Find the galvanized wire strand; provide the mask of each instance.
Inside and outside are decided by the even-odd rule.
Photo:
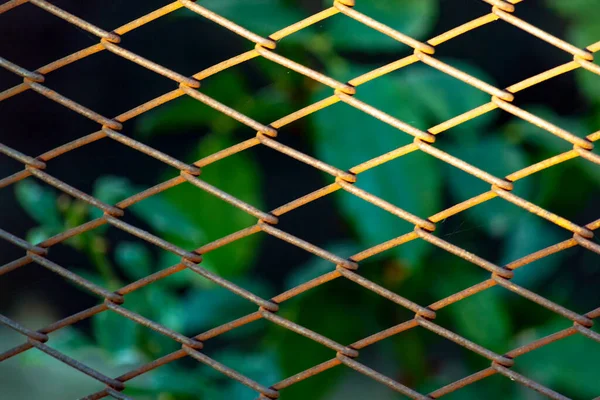
[[[590,340],[600,341],[600,335],[589,329],[600,315],[600,307],[582,315],[510,281],[518,270],[536,261],[576,246],[600,254],[600,245],[592,241],[595,230],[600,229],[600,219],[581,226],[512,193],[519,180],[577,157],[594,164],[600,164],[600,156],[593,152],[594,142],[600,140],[600,130],[582,138],[513,104],[518,92],[579,68],[600,76],[600,67],[593,63],[594,53],[600,51],[600,41],[581,49],[517,17],[519,0],[480,0],[490,5],[490,12],[426,41],[413,38],[382,23],[361,12],[361,3],[353,0],[336,0],[327,8],[264,37],[190,0],[177,0],[108,32],[44,0],[11,0],[0,5],[0,15],[28,2],[96,36],[99,42],[32,71],[0,57],[0,66],[23,79],[23,83],[0,92],[0,102],[30,89],[98,123],[100,129],[34,157],[0,143],[0,152],[23,164],[23,170],[0,180],[1,189],[31,176],[103,211],[103,216],[69,229],[39,243],[32,244],[0,228],[0,238],[22,248],[26,255],[0,267],[0,277],[34,262],[102,298],[100,304],[69,316],[40,329],[33,330],[1,314],[0,323],[25,336],[25,342],[0,354],[1,362],[34,347],[105,384],[106,388],[84,398],[99,399],[108,396],[125,399],[130,398],[121,393],[127,381],[184,357],[190,357],[255,390],[265,399],[276,399],[285,388],[341,364],[414,399],[438,398],[497,373],[552,398],[565,399],[563,395],[518,373],[517,357],[577,333]],[[435,58],[435,47],[492,22],[509,24],[572,55],[573,60],[502,89],[495,87]],[[437,134],[497,109],[537,126],[572,145],[572,150],[558,154],[503,177],[497,177],[434,146]],[[571,238],[503,265],[496,265],[435,235],[436,223],[490,200],[499,197],[572,233]],[[500,355],[434,322],[438,312],[448,306],[497,285],[574,322],[572,326]],[[374,157],[345,171],[276,141],[279,129],[341,101],[415,138],[413,143]],[[344,82],[276,53],[278,41],[337,14],[352,19],[397,41],[399,45],[413,47],[413,54]],[[318,247],[275,226],[285,214],[341,189],[414,225],[414,230],[345,258]],[[185,181],[257,218],[255,224],[192,250],[187,250],[121,220],[129,207]],[[490,95],[489,102],[423,131],[360,100],[360,85],[418,62],[447,74]],[[338,343],[277,314],[285,302],[338,278],[344,278],[415,313],[413,318],[348,345]],[[122,133],[125,122],[185,94],[253,129],[255,136],[189,164],[185,163]],[[120,46],[126,34],[183,7],[254,43],[252,49],[187,77]],[[186,269],[257,305],[257,311],[189,338],[126,308],[126,295]],[[422,394],[362,364],[357,351],[384,339],[417,328],[426,329],[489,360],[491,366],[427,394]],[[266,233],[331,262],[331,271],[268,299],[264,299],[202,267],[202,255],[259,232]],[[490,184],[490,190],[428,217],[416,215],[360,188],[360,174],[415,151],[421,151]],[[105,50],[178,83],[178,88],[111,118],[99,114],[43,85],[51,72]],[[490,272],[490,278],[426,306],[418,304],[363,277],[358,270],[362,261],[408,242],[421,239]],[[52,333],[104,312],[113,312],[179,342],[182,348],[115,378],[110,378],[50,347]],[[110,292],[50,260],[47,255],[52,246],[105,224],[113,226],[182,257],[178,263]],[[200,83],[211,76],[257,57],[262,57],[331,88],[330,96],[267,124],[259,122],[203,93]],[[179,171],[179,175],[111,205],[105,203],[41,170],[55,158],[104,138],[108,138],[152,157]],[[202,350],[212,338],[262,319],[315,341],[331,350],[333,358],[268,386],[248,378],[204,354]],[[202,167],[218,168],[218,161],[258,145],[263,145],[330,175],[331,183],[268,212],[262,211],[199,178]]]

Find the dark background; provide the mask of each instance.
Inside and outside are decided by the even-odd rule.
[[[49,74],[44,85],[105,116],[113,117],[174,88],[173,82],[105,50]],[[124,35],[122,46],[184,75],[190,75],[251,48],[249,42],[199,17],[168,16]],[[485,71],[496,87],[504,87],[569,61],[569,55],[508,24],[498,21],[440,45],[435,56],[462,61]],[[98,129],[97,124],[30,90],[0,103],[0,141],[32,157]],[[98,42],[95,37],[34,6],[26,4],[0,16],[0,55],[31,70]],[[405,353],[399,359],[386,357],[385,346],[365,351],[367,364],[407,384],[426,392],[486,366],[453,344],[446,343],[422,329],[423,338],[411,332],[393,353]],[[42,267],[31,264],[0,278],[0,312],[30,321],[33,329],[96,304],[98,300]],[[106,138],[49,161],[47,172],[87,193],[94,193],[99,176],[124,176],[139,189],[147,188],[175,174],[158,161]],[[366,324],[373,319],[382,327],[344,341],[344,334],[334,339],[346,343],[402,321],[394,307],[345,283],[337,282],[304,295],[313,299],[290,307],[286,317],[317,313],[324,302],[331,301],[323,320],[315,320],[310,328],[327,335],[330,325]],[[371,276],[421,305],[445,297],[431,291],[436,279],[451,281],[444,290],[462,290],[474,276],[467,272],[465,280],[449,277],[451,271],[466,271],[474,268],[436,248],[420,263],[428,265],[418,270],[405,267],[394,255],[385,255],[371,268],[383,267]],[[243,335],[215,339],[212,351],[233,352],[222,360],[256,365],[257,379],[268,386],[270,374],[281,379],[317,363],[296,354],[304,349],[283,350],[281,340],[274,337],[283,331],[264,326]],[[581,314],[598,306],[599,257],[581,249],[571,250],[560,261],[560,267],[542,277],[531,289]],[[260,177],[258,190],[263,210],[270,210],[331,182],[322,173],[268,149],[254,148],[250,156]],[[355,226],[331,195],[281,218],[280,228],[319,246],[364,249]],[[568,73],[518,93],[518,106],[531,110],[541,103],[556,116],[573,122],[585,136],[598,129],[596,100],[583,91],[575,73]],[[284,291],[297,272],[316,261],[314,256],[265,234],[252,250],[246,270],[233,277],[240,281],[260,281],[268,297]],[[599,180],[578,168],[582,161],[575,167],[555,166],[558,172],[536,184],[557,186],[543,206],[580,225],[598,218]],[[189,151],[214,132],[204,122],[173,127],[172,132],[146,133],[141,125],[143,116],[125,123],[123,132],[185,162],[195,161]],[[138,2],[121,0],[76,2],[61,0],[53,3],[102,28],[113,28],[166,4],[157,0]],[[484,233],[485,229],[462,214],[441,225],[436,234],[495,263],[502,259],[499,249],[511,233],[497,237]],[[495,344],[500,354],[516,346],[515,337],[536,338],[558,319],[545,310],[511,294],[503,303],[511,320],[510,335]],[[547,2],[528,0],[517,5],[516,16],[567,41],[575,29],[585,29],[583,21]],[[490,6],[474,0],[440,0],[437,13],[422,41],[484,14]],[[23,207],[12,186],[0,190],[0,227],[24,239],[41,222]],[[372,383],[353,388],[351,378],[327,373],[281,393],[313,398],[320,378],[329,389],[327,397],[364,398]],[[380,66],[409,54],[403,45],[396,51],[334,50],[349,64]],[[303,120],[282,130],[281,141],[294,148],[315,156],[315,128]],[[52,248],[50,259],[66,267],[74,266],[91,270],[89,245],[59,245]],[[286,72],[264,73],[260,63],[248,62],[234,69],[246,82],[249,98]],[[115,244],[132,238],[112,228],[100,235],[104,240],[86,239],[100,247],[118,281],[129,282],[128,274],[115,266]],[[535,398],[532,392],[519,390],[505,378],[494,377],[463,391],[461,398],[508,387],[517,398]],[[310,47],[292,45],[281,52],[324,73],[328,69]],[[536,380],[570,396],[586,399],[594,387],[581,390],[543,372]],[[3,382],[19,398],[37,398],[26,385],[37,385],[18,375],[28,369],[18,365],[11,369],[17,378]],[[311,103],[311,93],[301,79],[290,80],[292,111]],[[152,398],[198,398],[188,393],[161,387],[159,377],[155,389],[138,389],[137,395]],[[89,347],[102,348],[101,333],[93,322],[83,321],[76,326]],[[507,141],[515,118],[498,110],[487,129],[502,133]],[[237,386],[232,389],[215,374],[204,374],[203,384],[241,398],[249,394]],[[570,364],[560,362],[564,346],[546,352],[539,362],[560,364],[568,376],[579,377],[577,366],[569,376]],[[543,154],[555,155],[541,145],[521,142],[530,163],[541,161]],[[7,263],[24,255],[22,250],[5,242],[1,244],[0,262]],[[173,299],[189,298],[191,292],[205,289],[181,285],[170,288]],[[5,157],[0,165],[1,178],[21,170],[19,163]],[[168,345],[155,351],[138,335],[137,347],[148,357],[164,355]],[[19,78],[4,69],[0,73],[1,90],[19,84]],[[297,5],[306,16],[323,9],[320,1],[302,1]],[[469,337],[455,317],[440,316],[440,324]],[[237,125],[226,134],[238,142],[253,135],[247,128]],[[264,123],[286,114],[277,110],[290,106],[274,102]],[[153,225],[136,214],[127,221],[153,232]],[[443,209],[457,203],[449,193],[453,188],[443,185]],[[131,364],[103,356],[112,369]],[[82,396],[97,386],[86,380],[87,387],[73,396]],[[598,343],[585,342],[591,348],[587,357],[600,351]],[[180,368],[193,379],[193,367],[183,362]],[[215,398],[213,392],[197,390],[199,398]],[[379,388],[381,398],[395,398],[391,391]],[[42,361],[34,360],[42,375],[48,369]],[[227,87],[213,89],[225,99]],[[253,358],[262,353],[273,355],[267,360]],[[585,368],[598,371],[597,359]],[[318,33],[327,37],[327,28],[317,27]],[[90,219],[89,211],[82,211],[84,220]],[[390,367],[396,361],[407,367]],[[408,348],[420,349],[407,356]],[[65,203],[64,194],[55,201]],[[216,218],[206,224],[219,224]],[[527,375],[532,371],[515,369]]]

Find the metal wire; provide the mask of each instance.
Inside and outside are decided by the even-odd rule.
[[[353,369],[413,399],[431,399],[440,397],[497,373],[553,399],[566,399],[563,395],[518,373],[513,369],[518,357],[576,333],[600,343],[600,335],[589,329],[600,315],[600,307],[583,314],[576,313],[512,282],[516,270],[543,258],[575,246],[600,254],[600,246],[591,240],[600,225],[600,218],[581,227],[516,195],[511,190],[521,179],[576,157],[600,165],[600,156],[592,152],[594,142],[600,139],[600,131],[581,138],[511,103],[518,92],[578,68],[600,75],[600,67],[592,62],[600,47],[600,41],[580,49],[520,19],[515,5],[522,0],[481,0],[491,5],[489,13],[423,42],[395,30],[363,14],[353,0],[336,0],[327,8],[266,37],[254,33],[190,0],[175,1],[109,32],[69,13],[45,0],[10,0],[0,6],[0,15],[28,2],[98,37],[98,43],[31,71],[0,57],[0,66],[23,78],[23,83],[0,92],[0,101],[32,90],[98,123],[100,129],[33,158],[0,143],[0,152],[22,163],[23,170],[0,180],[0,189],[31,176],[103,211],[105,215],[33,245],[1,229],[0,237],[25,250],[24,256],[0,267],[0,276],[35,262],[103,299],[98,305],[34,331],[0,314],[0,322],[25,336],[24,343],[0,354],[0,362],[34,347],[105,384],[106,388],[84,398],[91,400],[109,396],[119,399],[130,398],[121,393],[129,380],[183,357],[190,357],[255,390],[262,399],[277,399],[285,388],[340,365]],[[498,108],[535,125],[573,145],[573,149],[502,177],[496,177],[435,147],[436,135]],[[435,58],[436,47],[456,37],[496,21],[510,24],[572,55],[573,60],[503,89],[497,88]],[[496,265],[435,235],[436,223],[498,196],[573,233],[571,238],[504,265]],[[344,171],[276,141],[279,128],[341,101],[414,137],[414,142]],[[278,40],[340,13],[415,49],[413,54],[343,83],[277,53]],[[435,323],[436,313],[443,308],[497,285],[536,303],[573,322],[573,326],[502,354],[497,354]],[[280,217],[296,209],[339,190],[344,190],[414,225],[413,231],[365,250],[346,260],[276,227]],[[491,95],[489,102],[423,131],[359,100],[360,85],[419,61]],[[120,219],[132,205],[186,181],[257,218],[256,224],[190,251],[183,249]],[[256,136],[199,160],[189,165],[121,133],[124,122],[185,94],[257,131]],[[345,278],[414,312],[414,318],[350,344],[341,344],[278,315],[278,310],[288,300],[337,278]],[[426,218],[414,215],[354,185],[361,173],[415,151],[423,151],[490,184],[490,190]],[[187,268],[257,305],[257,311],[190,338],[128,310],[125,303],[128,294]],[[331,271],[269,299],[264,299],[201,267],[202,254],[262,231],[334,263]],[[254,43],[253,49],[187,77],[121,47],[125,34],[184,7]],[[258,145],[264,145],[331,175],[333,183],[266,213],[198,178],[202,169],[219,160]],[[256,57],[261,57],[295,71],[332,88],[331,96],[267,124],[260,123],[202,93],[201,82],[211,76]],[[106,204],[43,171],[49,161],[71,151],[106,137],[151,156],[180,171],[180,175],[112,205]],[[359,355],[361,349],[387,338],[418,326],[422,327],[490,360],[490,367],[426,394],[422,394],[362,364]],[[112,118],[101,115],[43,85],[47,75],[65,66],[106,50],[177,82],[178,88]],[[110,378],[51,347],[51,333],[108,310],[115,312],[181,343],[181,349],[114,378]],[[488,279],[427,306],[420,305],[361,276],[358,272],[360,263],[375,255],[413,240],[424,240],[490,272]],[[49,258],[49,249],[59,243],[105,224],[109,224],[182,257],[179,263],[111,292],[58,265]],[[202,350],[210,339],[263,318],[332,349],[331,359],[278,382],[259,383],[208,357]]]

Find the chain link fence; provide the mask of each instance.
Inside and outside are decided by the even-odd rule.
[[[0,314],[0,322],[23,335],[23,343],[0,354],[0,362],[35,348],[106,385],[105,389],[84,398],[89,400],[103,398],[130,399],[123,392],[130,380],[178,359],[190,357],[255,390],[262,399],[285,398],[285,388],[342,364],[412,399],[438,398],[496,374],[533,389],[550,398],[563,400],[567,397],[517,372],[518,357],[572,335],[581,335],[600,343],[600,335],[589,328],[600,315],[600,307],[581,315],[510,281],[513,276],[533,262],[578,245],[600,255],[600,246],[593,241],[594,231],[600,227],[600,218],[581,226],[512,193],[520,180],[579,156],[590,163],[600,164],[600,156],[593,152],[594,142],[600,139],[600,130],[582,138],[515,105],[513,101],[519,92],[579,68],[600,76],[600,66],[594,63],[594,53],[600,51],[600,41],[580,49],[520,19],[517,5],[521,0],[482,0],[490,6],[488,13],[426,41],[415,39],[393,29],[362,13],[359,0],[336,0],[327,8],[264,38],[190,0],[176,1],[110,31],[94,25],[44,0],[11,0],[0,5],[0,13],[10,18],[11,10],[29,3],[96,36],[98,43],[31,71],[3,58],[0,62],[2,67],[23,78],[23,82],[0,93],[0,102],[31,90],[99,124],[100,129],[34,157],[0,143],[0,152],[24,164],[22,170],[0,180],[0,187],[5,188],[31,176],[103,211],[101,216],[34,245],[0,228],[0,237],[25,251],[22,257],[0,267],[0,275],[6,275],[31,263],[36,263],[103,299],[99,304],[36,330]],[[500,355],[435,323],[436,314],[445,307],[498,285],[571,321],[573,326]],[[435,147],[437,134],[497,109],[520,118],[571,144],[572,149],[502,177],[493,175]],[[505,265],[496,265],[435,235],[436,223],[497,197],[511,203],[572,233],[572,238],[535,252]],[[437,59],[436,47],[461,35],[492,23],[509,24],[573,56],[571,61],[504,88],[495,87]],[[276,227],[279,219],[298,208],[337,191],[346,191],[414,225],[413,231],[344,259]],[[337,14],[355,20],[413,49],[411,54],[344,83],[279,54],[278,41]],[[415,137],[412,143],[371,159],[345,171],[279,142],[276,138],[281,128],[339,102],[343,102],[396,128],[399,134]],[[360,100],[361,85],[414,63],[423,63],[489,94],[489,102],[423,131]],[[415,313],[414,318],[353,343],[338,343],[277,314],[287,301],[335,279],[347,279]],[[184,249],[122,220],[130,206],[185,182],[188,182],[255,217],[256,224],[194,249]],[[187,337],[127,309],[127,295],[186,268],[255,304],[257,311],[192,337]],[[262,231],[331,262],[331,271],[269,299],[262,298],[202,267],[202,255]],[[257,131],[255,136],[190,164],[185,163],[139,141],[127,134],[126,122],[152,109],[182,96],[188,96]],[[121,43],[128,33],[184,7],[255,44],[252,49],[187,77],[128,50]],[[415,215],[356,186],[361,174],[383,164],[420,150],[489,184],[490,190],[430,216]],[[46,87],[43,82],[52,72],[105,50],[176,82],[178,88],[112,118],[100,114]],[[420,393],[361,363],[359,351],[384,339],[420,326],[491,361],[488,367],[429,393]],[[362,261],[405,243],[424,240],[491,273],[488,279],[429,305],[418,304],[361,276],[359,266]],[[257,57],[261,57],[331,88],[331,96],[269,123],[260,122],[202,93],[202,80]],[[46,164],[64,154],[100,140],[112,140],[155,158],[181,172],[178,176],[113,204],[107,204],[45,172]],[[116,377],[110,377],[53,348],[52,333],[98,314],[112,311],[181,343],[181,349]],[[218,161],[256,146],[266,146],[331,176],[330,184],[270,211],[263,211],[202,180],[201,170]],[[59,243],[105,224],[112,226],[181,257],[180,263],[138,280],[112,292],[52,261],[50,249]],[[255,381],[206,355],[202,350],[212,339],[260,319],[281,326],[331,349],[331,359],[277,382]],[[347,132],[351,135],[368,134],[364,132]]]

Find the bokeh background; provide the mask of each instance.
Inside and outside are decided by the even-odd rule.
[[[570,55],[506,23],[497,21],[438,46],[436,57],[502,88],[569,61]],[[439,223],[436,235],[501,265],[570,237],[569,233],[502,200],[497,198]],[[435,145],[499,177],[569,149],[568,143],[497,110],[443,133]],[[437,322],[498,354],[568,326],[570,322],[497,286],[442,310]],[[414,64],[360,87],[360,99],[423,130],[489,101],[489,96],[423,64]],[[345,104],[338,104],[282,128],[277,140],[344,169],[408,143],[411,138]],[[410,54],[408,48],[341,15],[284,39],[277,48],[281,54],[343,81]],[[410,231],[410,225],[347,193],[335,193],[281,217],[280,228],[343,257]],[[124,133],[189,163],[256,134],[250,129],[185,95],[124,124]],[[280,314],[345,345],[410,318],[409,312],[342,278],[305,293],[281,307]],[[125,35],[124,47],[187,76],[252,48],[246,40],[190,12],[180,10]],[[173,82],[105,51],[48,74],[47,86],[106,116],[114,116],[172,89]],[[206,79],[201,91],[265,124],[326,96],[330,89],[259,57]],[[254,223],[254,218],[186,183],[133,206],[126,220],[190,250]],[[127,307],[190,337],[253,311],[255,306],[185,270],[127,296]],[[255,147],[205,168],[202,179],[264,210],[270,210],[330,183],[331,177],[268,148]],[[432,390],[486,367],[490,362],[422,328],[399,334],[361,352],[361,362],[423,393]],[[487,190],[484,183],[429,156],[416,153],[381,166],[360,176],[363,188],[423,218]],[[429,304],[487,278],[486,272],[423,241],[413,241],[360,264],[362,275],[420,304]],[[64,181],[111,204],[177,174],[162,163],[106,138],[50,161],[48,171]],[[206,255],[202,265],[266,298],[332,269],[333,265],[262,232]],[[259,321],[216,338],[204,349],[211,357],[267,385],[329,359],[331,350],[268,322]],[[109,311],[50,335],[52,346],[112,377],[177,349],[176,343]],[[111,290],[177,262],[177,258],[114,228],[101,227],[52,248],[52,260]],[[27,154],[36,155],[96,130],[96,124],[30,90],[0,103],[0,141]],[[0,227],[34,243],[95,217],[99,212],[31,177],[0,191]],[[97,304],[98,299],[33,263],[0,278],[0,312],[34,329]],[[27,3],[0,16],[0,55],[31,70],[96,42],[97,38]],[[599,305],[600,257],[577,246],[536,262],[516,272],[515,282],[583,314]],[[579,69],[518,93],[516,104],[582,137],[600,128],[600,77]],[[515,193],[582,226],[599,217],[600,169],[579,158],[518,181]],[[583,399],[600,395],[600,344],[575,335],[519,358],[517,371],[566,395]],[[0,364],[2,399],[75,399],[101,388],[99,383],[34,349]],[[489,12],[489,5],[477,0],[359,0],[356,9],[422,41]],[[253,391],[194,361],[183,359],[128,382],[126,393],[140,399],[253,399]],[[600,40],[600,4],[595,0],[528,0],[518,5],[517,16],[582,48]],[[264,36],[324,8],[320,0],[204,0],[203,5]],[[347,368],[338,367],[284,390],[284,399],[396,399],[402,396]],[[108,30],[167,4],[167,0],[55,1],[56,5]],[[446,396],[451,399],[535,399],[539,395],[498,375]],[[0,350],[23,343],[21,335],[0,326]],[[23,256],[22,250],[0,242],[0,265]],[[0,176],[5,177],[23,168],[18,162],[2,157]],[[1,90],[18,84],[20,79],[3,69],[0,73]]]

